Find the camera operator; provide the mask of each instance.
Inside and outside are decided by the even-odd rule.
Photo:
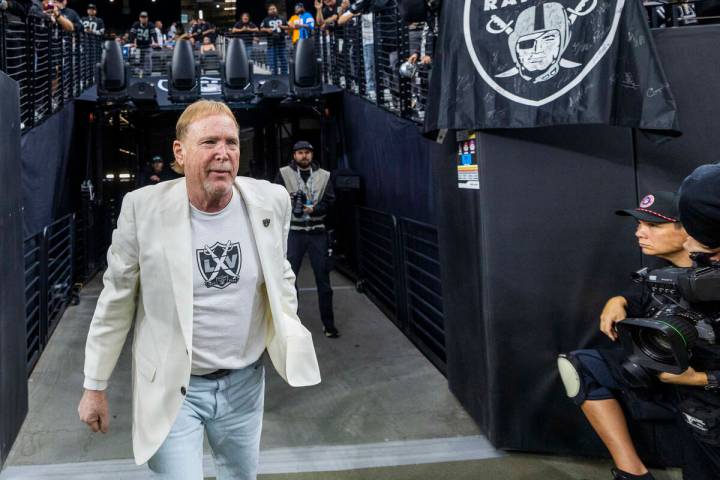
[[[598,435],[610,452],[616,467],[612,472],[615,480],[654,479],[637,454],[629,433],[625,416],[617,398],[622,398],[625,405],[635,419],[673,419],[675,415],[666,393],[659,383],[654,389],[633,389],[627,384],[621,372],[621,366],[627,355],[617,343],[613,348],[590,350],[578,350],[560,358],[558,364],[569,397],[579,406]],[[691,267],[691,260],[683,245],[688,236],[678,219],[677,196],[669,191],[645,195],[636,209],[619,211],[615,214],[635,217],[638,223],[635,235],[643,254],[659,258],[676,267]],[[649,316],[653,308],[653,301],[650,292],[645,286],[636,285],[634,289],[609,299],[602,310],[600,317],[600,330],[612,340],[618,340],[615,325],[627,318]]]
[[[324,334],[329,338],[339,338],[339,332],[335,326],[332,302],[333,294],[329,276],[331,268],[331,260],[329,249],[328,233],[325,224],[325,217],[335,201],[334,191],[329,172],[321,168],[313,160],[313,147],[308,141],[298,141],[293,148],[293,159],[289,165],[280,169],[274,182],[284,186],[291,195],[293,206],[288,243],[287,257],[296,276],[298,275],[303,257],[307,250],[314,273],[318,294],[321,319],[324,326]]]
[[[711,368],[704,371],[696,371],[691,367],[680,375],[660,374],[661,381],[678,385],[677,390],[682,423],[687,437],[684,442],[686,452],[683,473],[685,479],[700,480],[720,478],[720,354],[716,349]],[[720,261],[720,165],[702,165],[684,180],[679,191],[679,215],[689,235],[684,246],[698,264],[717,266]]]

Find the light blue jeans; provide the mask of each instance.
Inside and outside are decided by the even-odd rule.
[[[180,412],[167,437],[157,452],[148,461],[151,478],[165,480],[200,480],[204,478],[202,469],[203,455],[203,430],[207,433],[217,471],[217,480],[256,480],[257,473],[264,401],[264,368],[260,360],[254,364],[235,371],[220,379],[213,380],[191,375],[189,387]]]

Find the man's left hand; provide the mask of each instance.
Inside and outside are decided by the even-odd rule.
[[[664,383],[679,385],[696,386],[704,386],[708,384],[707,374],[704,372],[697,372],[690,366],[686,371],[680,374],[672,374],[665,372],[660,373],[658,376],[659,380]]]
[[[314,207],[310,206],[305,206],[303,209],[304,213],[308,214],[312,214],[314,211]]]

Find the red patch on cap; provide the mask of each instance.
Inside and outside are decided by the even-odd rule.
[[[647,208],[654,204],[655,198],[653,195],[649,194],[644,197],[641,201],[639,206],[641,207],[639,208]]]

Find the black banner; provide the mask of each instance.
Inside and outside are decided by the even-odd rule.
[[[430,82],[429,105],[425,123],[425,132],[446,129],[520,128],[569,124],[606,124],[654,130],[667,135],[678,135],[676,105],[668,82],[657,56],[641,2],[636,0],[444,0],[440,19],[438,46]]]

